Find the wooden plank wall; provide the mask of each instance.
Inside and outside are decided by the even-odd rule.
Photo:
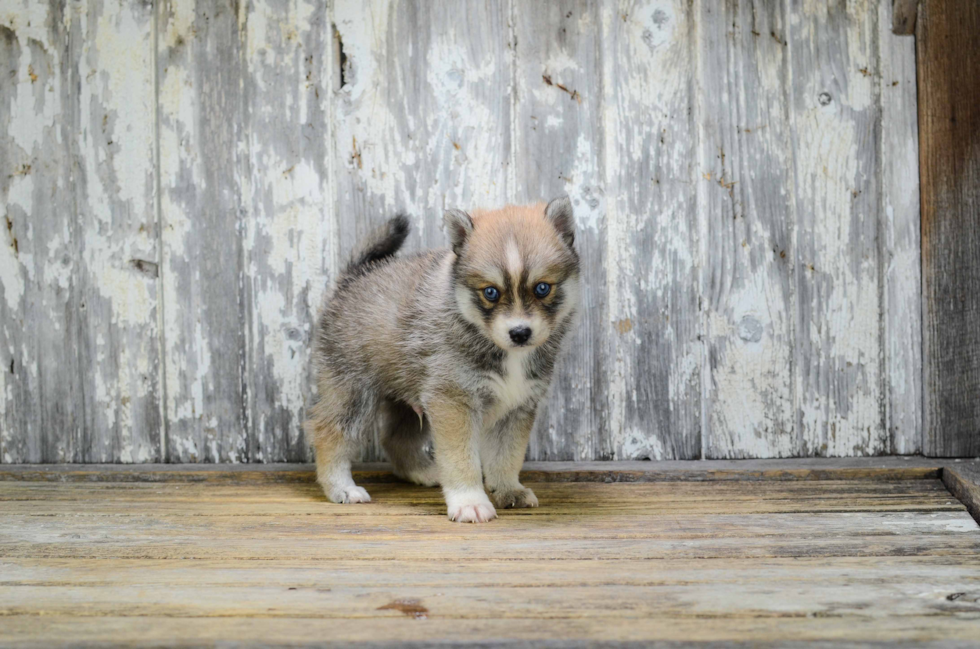
[[[728,0],[417,2],[342,0],[83,0],[68,2],[0,1],[0,261],[0,462],[267,462],[311,459],[299,425],[312,393],[308,350],[314,313],[337,268],[362,235],[398,209],[413,216],[409,250],[442,245],[441,210],[571,195],[586,272],[583,313],[539,420],[528,457],[543,460],[735,458],[913,453],[922,450],[918,185],[914,40],[893,35],[890,1]],[[363,458],[380,458],[377,440],[370,440]]]
[[[924,446],[928,453],[939,456],[980,456],[980,292],[980,106],[980,52],[975,41],[980,25],[980,4],[966,0],[924,0],[916,23],[922,109],[919,115],[919,128],[922,134],[921,160],[922,180],[922,250],[924,379],[927,391]]]

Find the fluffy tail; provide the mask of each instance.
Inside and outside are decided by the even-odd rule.
[[[371,264],[384,260],[392,256],[401,248],[410,230],[410,223],[406,215],[400,214],[392,218],[384,225],[373,231],[360,247],[355,250],[350,261],[343,274],[348,277],[355,276],[367,270]]]

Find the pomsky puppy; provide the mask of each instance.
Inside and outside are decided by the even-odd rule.
[[[350,461],[365,433],[380,425],[383,446],[397,476],[424,486],[442,485],[451,521],[486,522],[496,517],[495,507],[534,507],[539,504],[533,492],[518,481],[539,401],[546,393],[561,342],[570,327],[579,297],[579,259],[574,247],[574,220],[570,200],[563,196],[548,203],[471,212],[448,210],[443,218],[452,248],[426,251],[399,259],[394,256],[409,233],[408,218],[398,215],[377,231],[355,254],[319,313],[314,345],[319,395],[305,425],[315,450],[318,481],[329,500],[338,503],[370,502],[367,491],[353,482]]]

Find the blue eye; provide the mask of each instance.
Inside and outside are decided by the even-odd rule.
[[[536,284],[534,291],[535,295],[539,298],[544,298],[550,293],[551,289],[551,285],[544,282]]]
[[[498,289],[492,286],[488,286],[483,290],[483,294],[486,299],[491,302],[495,302],[499,299],[500,295]]]

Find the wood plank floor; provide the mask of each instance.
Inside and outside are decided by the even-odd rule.
[[[980,527],[937,478],[897,480],[595,483],[553,482],[532,484],[543,506],[535,510],[504,511],[494,523],[481,526],[450,524],[438,491],[394,483],[366,484],[375,502],[344,507],[325,503],[316,485],[304,482],[72,482],[0,481],[0,645],[49,646],[79,644],[166,645],[280,645],[406,642],[479,642],[483,646],[541,641],[564,647],[570,641],[703,641],[778,644],[791,641],[938,642],[945,647],[980,642]]]

